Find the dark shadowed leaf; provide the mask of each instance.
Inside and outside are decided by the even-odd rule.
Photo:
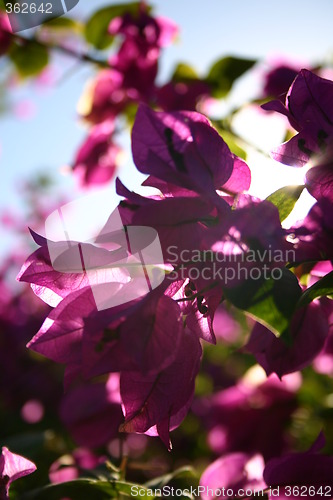
[[[68,17],[60,17],[52,19],[51,20],[40,26],[40,30],[54,30],[58,31],[62,30],[71,31],[71,30],[75,32],[80,30],[82,26],[79,21],[72,19]]]
[[[118,498],[122,495],[128,496],[132,496],[133,489],[140,490],[140,498],[144,499],[153,498],[147,494],[148,490],[144,486],[140,485],[140,486],[122,481],[114,481],[110,482],[92,479],[80,479],[63,483],[48,485],[43,488],[29,492],[20,496],[21,500],[59,500],[59,498],[71,498],[71,500],[82,500],[88,498],[94,498],[94,500],[106,500],[112,498]]]
[[[10,57],[16,68],[21,77],[29,77],[37,75],[47,66],[49,59],[48,51],[46,47],[36,42],[32,41],[27,41],[24,45],[20,45],[16,44],[12,46],[10,53]]]
[[[206,81],[212,86],[215,97],[225,97],[231,89],[234,82],[254,65],[258,61],[234,57],[229,56],[221,59],[214,63],[209,71]]]
[[[189,466],[184,466],[164,475],[155,478],[144,484],[148,488],[161,488],[169,483],[175,479],[182,478],[192,478],[190,479],[196,478],[196,474],[193,468]]]
[[[219,130],[220,133],[222,137],[227,144],[232,153],[233,153],[244,160],[246,160],[247,156],[246,152],[243,148],[239,146],[237,137],[231,132],[225,130],[221,131]]]
[[[324,296],[333,294],[333,271],[332,271],[306,290],[302,295],[297,305],[299,307],[305,306],[315,299]]]
[[[271,202],[278,208],[280,220],[281,222],[286,219],[293,209],[297,201],[304,190],[304,185],[298,186],[287,186],[279,189],[267,197],[266,200]]]
[[[282,269],[283,274],[281,279],[253,280],[246,280],[240,285],[231,289],[225,290],[225,296],[232,304],[248,313],[249,315],[268,328],[278,337],[288,329],[289,323],[301,294],[301,289],[295,276],[292,272],[286,269]]]
[[[195,69],[191,66],[185,63],[179,63],[176,67],[172,76],[172,81],[177,82],[181,82],[195,80],[199,78],[199,77]]]

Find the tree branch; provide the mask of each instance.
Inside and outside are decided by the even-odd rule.
[[[89,54],[85,53],[81,54],[70,48],[59,45],[55,45],[45,42],[43,42],[34,37],[32,38],[26,38],[21,35],[15,33],[11,33],[12,38],[21,44],[25,44],[31,42],[35,43],[41,46],[50,50],[54,50],[68,56],[76,59],[80,61],[91,63],[103,68],[110,68],[108,61],[96,58]]]

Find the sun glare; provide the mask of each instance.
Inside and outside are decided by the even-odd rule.
[[[249,194],[264,199],[277,190],[285,186],[304,184],[307,167],[300,168],[284,165],[270,158],[269,152],[283,142],[288,122],[285,118],[279,115],[265,112],[253,106],[249,106],[239,113],[235,120],[234,124],[236,132],[251,146],[248,151],[247,162],[251,170],[252,179]],[[288,218],[284,221],[283,226],[288,227],[293,224],[298,220],[304,218],[316,200],[314,199],[305,189],[296,204],[294,209]]]

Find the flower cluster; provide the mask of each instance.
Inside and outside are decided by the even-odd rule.
[[[123,16],[114,18],[111,22],[109,28],[110,35],[121,38],[121,43],[117,53],[112,55],[109,60],[110,68],[100,71],[81,99],[85,103],[81,106],[82,116],[93,125],[87,138],[77,154],[73,167],[74,171],[82,185],[97,184],[102,184],[108,181],[114,176],[117,163],[117,157],[120,149],[114,141],[116,118],[132,105],[141,101],[147,102],[153,98],[155,91],[155,81],[161,49],[170,44],[177,31],[176,26],[168,20],[163,18],[155,18],[150,15],[145,4],[141,3],[136,15],[126,11]]]
[[[178,30],[175,24],[166,18],[151,16],[147,5],[141,2],[137,14],[126,12],[121,16],[114,18],[109,25],[109,34],[122,40],[118,51],[110,56],[109,61],[110,68],[104,69],[98,73],[93,82],[89,84],[81,99],[79,108],[83,118],[92,125],[89,135],[78,152],[73,167],[81,185],[102,184],[114,177],[117,163],[117,156],[120,150],[113,140],[116,133],[116,120],[118,116],[124,116],[128,119],[140,102],[151,103],[165,110],[194,110],[199,99],[212,93],[209,84],[194,76],[179,79],[176,75],[167,83],[161,86],[156,85],[156,78],[161,50],[172,42]]]
[[[324,198],[332,202],[333,198],[332,156],[333,146],[332,140],[333,136],[333,108],[332,104],[333,88],[333,82],[318,76],[304,68],[297,76],[288,91],[284,105],[279,101],[273,101],[263,105],[264,109],[281,113],[287,117],[291,125],[298,133],[291,139],[277,148],[272,154],[274,159],[282,163],[293,166],[300,167],[307,165],[311,166],[306,175],[306,186],[310,193],[319,201]]]
[[[237,120],[248,103],[218,115],[215,98],[227,98],[236,81],[257,62],[227,55],[213,64],[202,77],[191,66],[180,62],[169,79],[160,84],[158,73],[162,51],[175,39],[178,29],[171,20],[154,16],[151,7],[142,2],[106,6],[96,12],[83,24],[68,20],[47,23],[36,30],[31,38],[11,33],[6,15],[0,11],[0,57],[13,65],[16,82],[42,74],[54,50],[100,69],[81,97],[79,113],[90,133],[76,153],[72,169],[81,187],[109,183],[116,175],[120,149],[116,134],[132,126],[132,155],[137,170],[146,177],[139,192],[130,191],[118,177],[115,182],[119,203],[89,241],[76,241],[67,223],[65,207],[57,203],[45,224],[46,238],[41,227],[53,207],[43,207],[42,190],[46,177],[29,185],[32,214],[28,215],[32,238],[38,248],[27,258],[18,275],[21,285],[10,283],[24,257],[16,250],[0,266],[0,362],[3,376],[0,383],[2,441],[4,446],[0,458],[0,499],[7,499],[11,482],[36,470],[35,465],[18,454],[28,454],[40,464],[38,473],[13,485],[11,494],[16,497],[42,498],[146,496],[155,491],[183,491],[176,485],[189,486],[186,467],[169,473],[175,463],[184,463],[183,449],[197,470],[198,483],[186,491],[205,498],[295,498],[301,496],[333,498],[333,475],[331,419],[333,403],[329,377],[333,377],[333,174],[333,82],[323,77],[322,66],[313,64],[313,71],[281,62],[264,74],[258,100],[276,99],[262,106],[272,117],[278,112],[288,119],[287,141],[271,153],[277,162],[304,169],[304,186],[285,186],[263,200],[251,195],[250,144],[237,134]],[[287,218],[301,194],[314,202],[304,218],[291,224]],[[27,225],[9,212],[2,219],[6,226],[21,234]],[[48,224],[57,218],[62,236],[54,236]],[[40,489],[48,477],[52,484]]]
[[[250,186],[250,171],[245,162],[231,153],[227,145],[205,117],[195,112],[155,112],[142,104],[137,114],[132,134],[133,158],[139,171],[149,176],[143,184],[157,188],[160,194],[148,198],[131,192],[118,181],[117,192],[126,199],[119,204],[118,209],[125,231],[132,227],[149,226],[157,231],[165,260],[154,264],[153,272],[167,271],[162,284],[134,299],[101,311],[96,308],[96,296],[125,297],[129,290],[140,285],[127,268],[111,275],[102,271],[111,261],[113,268],[117,266],[111,252],[107,258],[98,244],[118,245],[118,252],[127,252],[119,243],[119,231],[113,228],[115,213],[111,215],[94,245],[86,244],[93,267],[99,268],[92,281],[87,270],[64,272],[53,269],[46,239],[35,234],[35,241],[41,246],[27,261],[19,276],[20,280],[32,283],[35,293],[54,308],[36,335],[29,344],[30,348],[66,366],[65,382],[69,386],[78,379],[89,379],[103,374],[120,372],[120,394],[125,420],[120,426],[121,431],[159,435],[165,444],[170,447],[169,431],[178,426],[185,416],[191,404],[202,352],[200,339],[215,344],[213,324],[215,312],[221,302],[226,301],[247,311],[258,319],[246,347],[268,373],[275,373],[280,377],[309,365],[324,347],[330,331],[325,305],[318,301],[297,305],[303,293],[296,276],[284,267],[295,263],[302,251],[311,251],[316,234],[298,244],[289,241],[290,232],[281,227],[278,210],[273,204],[241,193]],[[131,253],[143,251],[149,242],[143,236]],[[277,309],[278,321],[266,312],[266,307]],[[301,241],[306,225],[294,230]],[[185,251],[197,258],[182,260]],[[69,259],[71,250],[67,250],[62,257]],[[183,271],[182,277],[176,272],[181,266]],[[174,250],[170,261],[170,246]]]
[[[321,433],[308,451],[301,453],[295,453],[270,460],[265,464],[260,454],[253,455],[242,453],[235,453],[224,456],[211,464],[204,472],[201,478],[200,483],[204,490],[203,499],[208,500],[217,497],[243,497],[260,496],[266,493],[269,498],[296,498],[300,496],[319,498],[326,496],[332,499],[332,471],[333,467],[332,458],[319,452],[325,445],[325,437]],[[221,483],[225,492],[221,491]]]

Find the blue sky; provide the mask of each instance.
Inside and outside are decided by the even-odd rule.
[[[180,39],[163,53],[159,77],[161,81],[167,78],[176,62],[185,61],[193,65],[200,72],[204,73],[213,61],[224,55],[237,55],[264,60],[268,57],[285,54],[290,60],[317,61],[333,58],[333,41],[332,34],[333,2],[329,0],[295,0],[291,2],[284,0],[266,2],[257,0],[252,1],[238,0],[229,1],[219,0],[157,0],[153,2],[156,13],[173,19],[180,27]],[[17,104],[29,98],[34,104],[37,111],[31,120],[20,120],[12,114],[1,116],[0,125],[0,156],[1,182],[0,210],[21,205],[17,187],[22,181],[42,171],[50,172],[66,189],[75,191],[75,184],[70,177],[63,177],[60,172],[61,167],[71,162],[75,151],[87,132],[77,120],[76,105],[87,78],[93,75],[93,68],[88,65],[74,66],[74,61],[57,56],[55,62],[72,71],[60,83],[42,92],[33,85],[24,85],[12,91],[11,101]],[[107,0],[80,0],[79,5],[70,13],[74,17],[85,18],[97,8],[108,4]],[[136,182],[129,166],[127,172],[122,171],[123,178]],[[0,64],[0,72],[4,66]]]

